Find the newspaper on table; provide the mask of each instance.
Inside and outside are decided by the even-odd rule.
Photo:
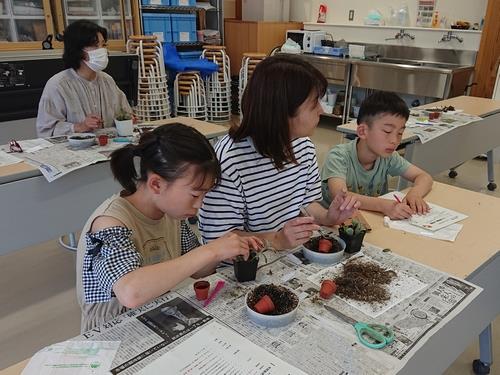
[[[110,152],[124,145],[115,142],[111,142],[106,146],[95,146],[85,149],[76,149],[69,146],[66,135],[44,139],[39,139],[20,141],[21,146],[25,152],[17,153],[16,157],[21,158],[28,163],[38,168],[47,181],[51,182],[71,172],[95,163],[108,160]]]
[[[464,225],[456,223],[469,217],[462,213],[436,205],[429,202],[430,211],[423,215],[413,215],[410,219],[398,220],[391,220],[388,216],[384,217],[384,224],[390,228],[412,233],[419,235],[436,239],[454,242]],[[396,191],[381,196],[382,199],[394,200],[396,196],[401,202],[404,198],[406,194]]]
[[[442,113],[439,119],[429,121],[428,114],[425,110],[419,110],[421,111],[412,112],[405,126],[410,129],[419,139],[422,144],[438,137],[458,127],[466,125],[481,120],[481,117],[464,113],[459,111],[454,111],[442,112]]]
[[[19,158],[12,154],[4,151],[0,150],[0,167],[6,166],[19,163],[23,161],[23,159]]]
[[[421,346],[440,328],[467,306],[480,293],[481,288],[467,282],[373,246],[368,245],[356,256],[367,261],[377,262],[397,273],[401,282],[409,282],[404,288],[412,294],[406,297],[401,296],[395,304],[393,299],[379,308],[380,312],[375,318],[355,304],[335,296],[330,301],[318,298],[320,274],[335,273],[338,266],[325,266],[308,263],[299,250],[292,253],[267,251],[260,255],[259,271],[255,282],[236,283],[232,267],[226,267],[208,278],[212,285],[222,279],[226,284],[214,301],[205,308],[197,301],[191,284],[180,287],[176,292],[171,292],[137,309],[125,313],[100,327],[87,332],[74,340],[89,340],[122,341],[112,366],[111,374],[130,374],[140,371],[177,347],[212,353],[216,349],[207,342],[205,347],[195,344],[197,337],[209,337],[214,340],[231,340],[228,335],[216,335],[212,323],[216,322],[231,328],[247,340],[271,353],[282,361],[308,374],[393,374],[400,370]],[[264,283],[282,284],[296,291],[300,300],[299,309],[295,321],[286,327],[276,328],[263,328],[250,321],[245,311],[246,295],[254,286]],[[359,343],[352,327],[337,319],[324,308],[325,303],[357,321],[389,324],[395,332],[395,341],[386,348],[379,350],[368,349]],[[222,370],[230,370],[230,365],[222,365]],[[235,346],[242,345],[239,339]]]
[[[97,375],[102,375],[109,374],[109,370],[113,359],[120,345],[120,341],[67,341],[51,345],[42,349],[33,356],[24,370],[21,375],[57,375],[61,374],[82,375],[90,374]]]

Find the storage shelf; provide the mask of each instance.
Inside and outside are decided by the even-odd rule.
[[[190,6],[178,6],[156,5],[141,5],[141,9],[144,11],[168,12],[195,12],[201,9],[201,8]]]

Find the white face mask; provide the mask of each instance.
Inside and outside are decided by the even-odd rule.
[[[83,60],[86,65],[91,69],[96,72],[104,70],[108,64],[108,52],[106,48],[97,48],[99,49],[85,51],[88,55],[89,60]]]

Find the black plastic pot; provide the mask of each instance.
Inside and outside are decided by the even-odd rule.
[[[250,252],[249,258],[246,261],[240,256],[235,259],[233,264],[234,268],[235,277],[239,282],[252,281],[256,279],[257,268],[259,260],[259,256],[254,252]]]
[[[360,251],[366,231],[362,231],[357,234],[353,235],[349,235],[341,228],[339,228],[339,235],[341,239],[345,241],[346,245],[346,247],[345,252],[351,254]]]

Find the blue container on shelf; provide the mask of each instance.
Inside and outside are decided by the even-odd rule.
[[[200,50],[196,50],[194,51],[190,51],[178,52],[179,57],[183,60],[194,59],[198,59],[201,57],[202,53],[202,51]]]
[[[158,41],[163,42],[172,42],[171,14],[157,13],[143,13],[143,19],[144,33],[147,35],[155,35],[158,37]]]
[[[343,56],[347,54],[348,50],[347,48],[339,47],[320,46],[316,46],[315,48],[314,46],[313,53],[316,54],[325,55],[336,56],[338,57]]]
[[[144,5],[151,5],[166,6],[170,6],[171,4],[170,0],[141,0],[141,4]]]
[[[196,0],[170,0],[170,5],[175,6],[196,6]]]
[[[172,42],[197,42],[196,19],[196,14],[171,14],[172,36]]]

